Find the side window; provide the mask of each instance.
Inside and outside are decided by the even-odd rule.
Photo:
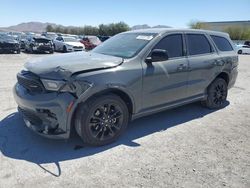
[[[231,45],[227,39],[226,38],[217,36],[211,35],[212,40],[213,40],[217,47],[220,51],[233,51],[233,49]]]
[[[62,37],[57,37],[56,40],[61,41],[63,41]]]
[[[205,35],[201,34],[186,34],[187,38],[188,54],[191,55],[205,54],[213,52],[213,50],[208,40]]]
[[[179,57],[183,56],[183,46],[182,35],[180,34],[171,34],[162,39],[154,48],[155,49],[162,49],[167,51],[169,56],[169,58]]]

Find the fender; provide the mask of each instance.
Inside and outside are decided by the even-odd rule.
[[[120,91],[124,93],[130,98],[132,105],[132,113],[135,113],[136,109],[136,106],[134,98],[132,94],[127,90],[125,86],[115,83],[117,84],[107,84],[106,87],[98,87],[94,85],[90,88],[88,89],[77,98],[75,100],[70,112],[68,112],[67,123],[67,131],[71,131],[72,125],[73,127],[72,120],[72,119],[77,108],[79,104],[86,101],[91,97],[99,94],[106,93],[114,91]]]

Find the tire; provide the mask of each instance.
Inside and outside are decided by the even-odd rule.
[[[50,52],[48,53],[53,54],[54,52],[54,50],[50,50]]]
[[[67,49],[66,46],[63,46],[63,53],[67,53]]]
[[[129,114],[127,106],[123,100],[119,96],[111,94],[101,95],[97,97],[93,97],[86,102],[81,104],[77,110],[75,118],[75,128],[77,133],[82,139],[85,143],[94,146],[100,146],[108,144],[113,142],[118,139],[121,134],[125,131],[128,123],[129,118]]]
[[[19,49],[15,52],[18,54],[20,54],[21,50]]]
[[[228,92],[228,87],[227,83],[224,79],[220,78],[217,78],[208,86],[207,91],[207,99],[204,101],[202,101],[202,105],[210,109],[218,109],[223,107],[226,101]]]
[[[240,50],[239,49],[238,54],[242,54],[242,50]]]

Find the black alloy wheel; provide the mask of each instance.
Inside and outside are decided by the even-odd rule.
[[[93,114],[92,115],[89,121],[89,128],[91,132],[92,136],[101,141],[106,140],[111,138],[121,129],[123,120],[123,115],[122,110],[117,104],[113,103],[114,104],[106,103],[108,104],[103,104],[97,107]]]
[[[202,101],[202,104],[211,109],[217,109],[223,107],[223,106],[225,103],[227,98],[228,90],[227,82],[224,79],[220,78],[216,78],[210,85],[207,90],[207,99],[204,101]]]
[[[119,96],[112,94],[107,94],[96,97],[94,97],[79,106],[77,110],[75,121],[75,127],[77,134],[82,138],[85,143],[92,145],[99,146],[103,145],[108,144],[115,141],[125,130],[127,126],[129,118],[129,114],[127,106],[123,100]]]

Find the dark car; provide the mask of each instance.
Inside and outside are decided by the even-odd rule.
[[[125,130],[129,121],[158,112],[190,103],[200,101],[205,106],[211,109],[222,108],[226,103],[229,88],[233,86],[237,77],[238,56],[228,34],[219,32],[201,30],[159,29],[148,29],[127,32],[116,35],[89,52],[80,52],[62,55],[57,55],[32,61],[26,64],[26,69],[17,74],[18,82],[15,86],[14,91],[15,100],[27,126],[38,134],[52,138],[69,138],[71,132],[74,128],[84,142],[93,145],[103,145],[115,141]]]
[[[1,34],[0,37],[0,53],[15,53],[19,54],[20,52],[20,46],[19,42],[12,37],[6,34]]]
[[[111,36],[106,36],[98,35],[98,39],[99,38],[101,42],[103,42],[109,39],[110,37]]]
[[[33,53],[37,52],[42,53],[48,52],[49,53],[54,53],[54,49],[53,44],[51,40],[52,39],[47,38],[40,36],[42,37],[32,37],[26,40],[25,47],[25,51]]]
[[[245,40],[244,45],[250,46],[250,41],[246,41]]]
[[[86,50],[90,50],[94,49],[94,48],[102,43],[98,37],[96,36],[87,36],[87,35],[83,37],[82,40],[79,41],[83,44],[84,44]]]

